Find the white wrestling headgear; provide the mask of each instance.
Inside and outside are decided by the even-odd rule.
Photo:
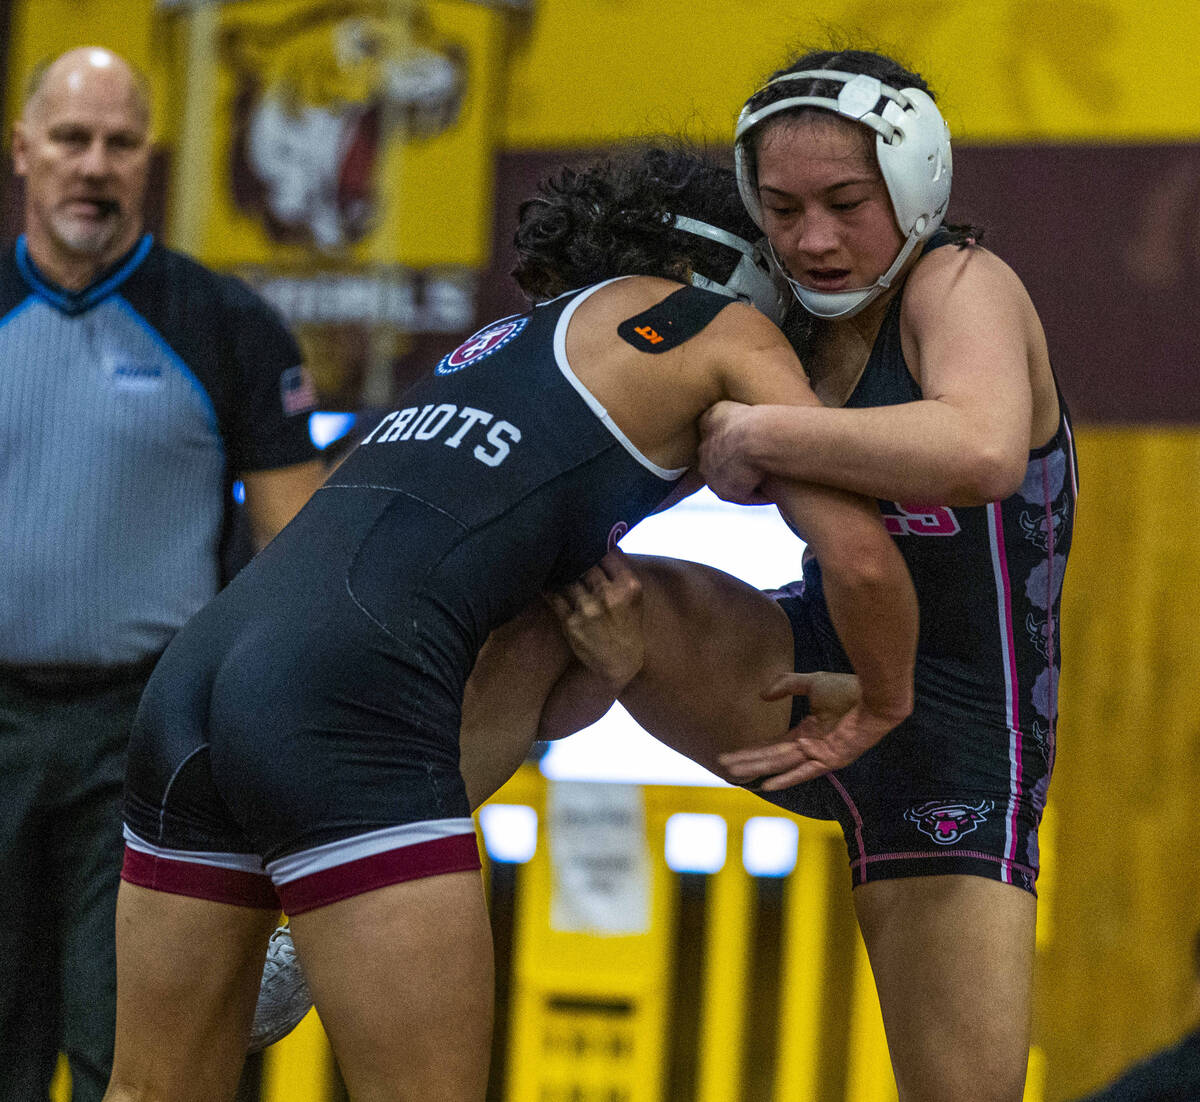
[[[779,266],[771,261],[766,252],[765,238],[754,245],[734,234],[704,222],[682,215],[672,215],[673,227],[732,248],[742,255],[726,282],[720,283],[693,271],[689,279],[693,286],[712,291],[746,302],[755,307],[777,325],[781,325],[787,306],[786,292],[780,278],[786,279]]]
[[[929,239],[945,217],[951,190],[952,165],[949,128],[931,97],[917,88],[894,89],[872,76],[829,70],[812,70],[785,74],[770,81],[767,86],[800,80],[825,80],[843,82],[837,98],[802,96],[782,98],[752,112],[749,101],[740,114],[735,133],[735,168],[739,190],[749,214],[761,228],[763,220],[755,175],[745,146],[751,131],[768,118],[780,112],[801,107],[817,107],[865,125],[876,132],[876,155],[899,228],[906,239],[890,268],[869,287],[825,293],[804,287],[783,270],[783,275],[802,304],[815,316],[825,318],[852,317],[889,286],[917,247]],[[783,269],[772,249],[772,260]],[[881,112],[878,108],[880,99],[886,100]]]

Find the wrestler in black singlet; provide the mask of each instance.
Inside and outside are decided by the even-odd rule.
[[[656,507],[684,471],[659,468],[636,450],[569,369],[564,344],[569,318],[595,287],[490,325],[444,358],[364,440],[290,525],[172,643],[150,681],[134,735],[126,806],[127,878],[145,886],[270,907],[278,896],[291,914],[386,883],[478,865],[474,833],[457,760],[462,689],[487,634],[546,590],[572,581],[601,558],[620,533]],[[683,294],[702,327],[732,299],[689,287]]]
[[[1060,393],[1060,421],[1052,440],[1030,452],[1024,483],[1012,497],[983,506],[965,508],[879,501],[885,520],[912,574],[921,610],[913,714],[848,768],[771,797],[790,810],[841,821],[848,844],[854,883],[899,876],[970,873],[1013,883],[1033,892],[1038,865],[1037,832],[1053,766],[1059,668],[1059,603],[1075,510],[1076,462],[1068,413]],[[794,627],[797,669],[851,669],[827,615],[817,562],[808,562],[803,580],[777,594]],[[847,403],[848,408],[895,405],[923,397],[904,360],[899,332],[903,289],[893,298],[861,379]],[[926,251],[950,243],[944,229],[931,239]]]

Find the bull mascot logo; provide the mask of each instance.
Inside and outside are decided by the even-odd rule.
[[[1061,541],[1066,525],[1069,506],[1065,504],[1051,509],[1048,516],[1044,511],[1035,513],[1024,509],[1019,515],[1019,522],[1026,538],[1040,550],[1049,551],[1052,539],[1056,545]]]
[[[1026,617],[1025,625],[1028,638],[1042,658],[1049,660],[1052,637],[1052,622],[1050,617],[1040,617],[1030,611]]]
[[[984,800],[976,804],[927,802],[906,811],[904,817],[939,845],[951,845],[986,821],[987,814],[994,809],[994,801]]]
[[[372,229],[377,206],[375,174],[380,151],[389,138],[429,137],[445,130],[456,120],[463,96],[465,63],[459,47],[435,44],[417,4],[405,5],[405,19],[388,18],[383,5],[367,0],[318,4],[276,24],[226,24],[220,38],[221,56],[235,76],[232,163],[233,198],[238,208],[260,219],[274,241],[312,245],[331,253],[359,241]]]

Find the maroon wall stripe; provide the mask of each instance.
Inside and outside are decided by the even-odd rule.
[[[1200,374],[1196,365],[1200,326],[1200,145],[1059,146],[965,149],[957,157],[953,215],[988,227],[987,242],[1022,276],[1044,321],[1053,359],[1072,410],[1081,423],[1200,423]]]
[[[1200,424],[1200,372],[1196,365],[1200,326],[1200,144],[1161,145],[956,147],[955,186],[950,218],[983,226],[986,243],[1014,267],[1026,284],[1045,324],[1053,361],[1076,420],[1084,424]],[[582,163],[604,151],[510,152],[497,157],[492,262],[480,280],[477,323],[524,308],[523,299],[508,275],[515,259],[511,242],[518,206],[540,179],[567,163]],[[421,373],[456,340],[444,334],[418,337],[396,371],[399,383]],[[169,165],[166,153],[155,154],[147,214],[149,228],[162,230]],[[7,238],[19,231],[20,185],[10,177],[7,160],[2,166],[5,201],[0,227]],[[0,30],[10,11],[12,0],[0,0]]]

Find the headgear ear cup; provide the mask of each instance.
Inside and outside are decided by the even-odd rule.
[[[889,99],[881,117],[895,128],[897,138],[889,142],[880,135],[876,143],[876,153],[900,228],[907,235],[916,231],[926,240],[941,223],[945,215],[951,192],[952,164],[949,129],[932,99],[920,89],[908,88],[899,93],[909,101],[906,108]],[[926,219],[925,225],[918,229],[921,219]]]
[[[759,244],[749,242],[731,232],[687,216],[673,215],[673,225],[676,229],[723,244],[741,254],[735,268],[723,283],[693,271],[690,277],[692,285],[732,297],[751,304],[777,325],[781,325],[787,309],[786,289],[777,277],[778,268],[770,263]]]
[[[816,292],[787,277],[797,297],[811,313],[826,318],[854,316],[888,287],[918,246],[932,236],[945,216],[951,190],[952,166],[949,129],[932,98],[918,88],[895,89],[870,76],[831,70],[809,70],[776,77],[766,87],[787,82],[824,80],[843,83],[837,98],[805,95],[783,98],[752,111],[754,93],[740,114],[735,133],[735,168],[739,192],[748,211],[760,228],[763,221],[755,177],[747,147],[750,134],[766,119],[788,110],[812,106],[867,126],[876,132],[875,153],[892,205],[894,214],[905,241],[890,268],[869,287],[837,292]],[[886,100],[882,111],[877,110],[880,99]]]

